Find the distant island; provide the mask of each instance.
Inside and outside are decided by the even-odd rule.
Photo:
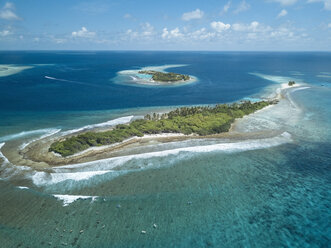
[[[54,152],[64,157],[70,156],[87,149],[93,147],[115,144],[133,137],[141,137],[147,134],[156,134],[169,133],[189,135],[192,134],[202,136],[217,134],[229,131],[233,122],[238,118],[245,116],[272,104],[276,104],[278,100],[266,101],[255,102],[245,101],[240,103],[226,104],[220,104],[213,107],[206,106],[186,107],[178,108],[175,110],[161,115],[156,113],[151,115],[147,115],[142,119],[135,120],[128,124],[120,124],[111,130],[100,132],[91,131],[83,133],[61,140],[55,142],[50,145],[49,152]]]
[[[141,87],[175,87],[188,85],[197,82],[198,78],[192,75],[171,72],[165,71],[171,68],[183,67],[188,65],[178,64],[171,65],[153,66],[144,67],[137,69],[125,70],[119,71],[113,81],[118,84],[122,84],[130,86]]]
[[[144,71],[139,71],[139,74],[152,75],[152,79],[153,81],[162,82],[174,82],[183,81],[187,81],[191,79],[189,75],[185,75],[177,73],[169,72],[165,72],[150,70],[142,70]]]
[[[289,81],[288,84],[288,86],[292,86],[295,85],[295,81]]]

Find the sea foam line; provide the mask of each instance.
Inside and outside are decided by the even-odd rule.
[[[104,171],[86,171],[75,173],[55,173],[37,172],[32,176],[32,180],[35,185],[40,186],[46,185],[49,184],[55,184],[68,180],[72,180],[76,181],[87,180],[97,175],[102,175],[107,173],[111,171],[107,171],[103,170]]]
[[[4,143],[0,143],[0,159],[1,157],[4,161],[4,163],[9,163],[9,160],[5,157],[1,151],[1,148],[6,144]]]
[[[52,132],[58,129],[51,128],[47,128],[45,129],[40,129],[28,131],[23,131],[19,133],[17,133],[0,137],[0,142],[7,141],[15,139],[20,138],[37,134],[45,133],[49,133]]]
[[[79,199],[91,199],[93,203],[98,197],[99,196],[91,196],[75,195],[66,195],[54,194],[53,196],[58,199],[62,201],[63,201],[63,206],[67,206],[72,203]]]
[[[229,153],[239,152],[273,147],[287,143],[292,141],[291,134],[285,132],[280,135],[272,138],[259,139],[255,140],[248,140],[239,142],[227,143],[223,143],[199,146],[185,147],[162,151],[152,152],[134,155],[130,155],[105,159],[89,162],[77,164],[58,167],[53,168],[54,173],[36,172],[32,179],[34,184],[38,186],[61,183],[67,180],[72,180],[76,181],[92,179],[95,176],[111,173],[119,172],[119,170],[113,171],[114,168],[120,169],[124,165],[131,161],[136,162],[133,167],[135,169],[143,169],[155,166],[160,166],[160,163],[154,163],[150,159],[158,157],[175,156],[177,160],[182,158],[178,156],[182,152],[185,158],[187,154],[215,152],[215,151]],[[143,164],[142,162],[138,160],[143,160]],[[145,163],[147,159],[148,163]]]
[[[52,130],[50,129],[49,133],[46,134],[41,136],[40,137],[24,143],[20,145],[19,149],[22,150],[27,146],[36,141],[49,137],[61,131],[61,129],[54,129]]]

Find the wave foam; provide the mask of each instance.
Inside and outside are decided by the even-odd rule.
[[[3,161],[4,159],[4,163],[9,163],[8,159],[5,157],[1,151],[1,148],[6,144],[4,143],[0,143],[0,159],[1,157]]]
[[[18,186],[17,188],[22,189],[29,189],[29,187],[22,186]]]
[[[47,133],[43,135],[36,139],[31,140],[20,145],[19,149],[22,150],[27,146],[32,143],[39,140],[49,137],[61,131],[61,129],[49,129],[51,130]]]
[[[63,206],[67,206],[72,203],[79,199],[91,199],[92,201],[92,202],[96,200],[98,197],[99,196],[91,196],[75,195],[64,195],[54,194],[53,196],[57,198],[58,199],[63,201]]]
[[[134,169],[144,169],[150,167],[160,166],[161,162],[159,161],[154,163],[151,159],[172,156],[176,160],[185,158],[189,155],[198,153],[219,152],[230,153],[269,148],[284,144],[292,141],[291,135],[285,131],[284,133],[278,136],[271,138],[260,139],[229,143],[221,143],[209,145],[204,145],[178,148],[169,150],[152,152],[134,155],[130,155],[118,157],[83,163],[58,167],[53,168],[54,173],[38,172],[35,173],[32,178],[34,185],[41,186],[52,184],[56,184],[68,180],[78,181],[92,179],[94,176],[101,175],[108,173],[121,175],[120,171],[126,171]],[[121,169],[114,171],[114,168]],[[184,156],[179,157],[179,153]],[[168,163],[171,160],[167,159]]]
[[[102,175],[107,173],[110,171],[106,171],[104,170],[102,171],[87,171],[76,173],[55,173],[37,172],[32,176],[32,180],[34,184],[38,186],[42,186],[48,184],[55,184],[68,180],[72,180],[76,181],[87,180],[97,175]]]
[[[45,133],[50,133],[58,129],[50,128],[45,128],[47,129],[42,129],[27,131],[23,131],[19,133],[8,135],[1,137],[0,138],[0,142],[12,140],[29,136]]]

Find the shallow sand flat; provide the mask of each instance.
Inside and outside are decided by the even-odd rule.
[[[33,68],[33,66],[25,66],[9,65],[0,65],[0,77],[4,77],[12,75],[19,73],[24,70]]]

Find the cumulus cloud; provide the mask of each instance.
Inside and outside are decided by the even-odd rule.
[[[215,32],[209,32],[205,29],[207,28],[202,28],[200,29],[187,34],[187,36],[189,39],[196,40],[205,40],[210,39],[216,36]]]
[[[79,31],[76,31],[72,32],[72,37],[77,38],[92,38],[97,34],[94,32],[88,31],[86,27],[82,27]]]
[[[164,39],[178,38],[183,37],[183,34],[181,33],[179,28],[177,26],[175,29],[168,31],[168,29],[166,28],[163,29],[161,37]]]
[[[199,9],[197,9],[191,12],[187,12],[182,15],[182,20],[187,21],[189,21],[195,19],[200,19],[204,16],[204,12]]]
[[[273,2],[277,2],[281,4],[282,5],[286,6],[295,4],[297,1],[298,0],[270,0]]]
[[[244,0],[243,1],[239,3],[238,7],[235,9],[234,13],[237,14],[241,12],[247,11],[250,7],[250,5]]]
[[[277,18],[283,17],[287,15],[288,14],[287,10],[283,9],[282,9],[278,15]]]
[[[132,18],[132,15],[128,13],[126,13],[123,17],[123,18],[128,19]]]
[[[2,30],[4,31],[0,31],[0,36],[3,37],[7,36],[11,34],[11,31],[7,30]]]
[[[331,0],[308,0],[308,3],[322,2],[324,5],[324,9],[327,10],[331,10]]]
[[[214,21],[210,23],[210,25],[215,31],[220,32],[230,29],[231,25],[230,24],[226,24],[220,21],[216,22],[217,21]]]
[[[154,28],[150,23],[146,22],[147,23],[142,24],[142,35],[145,36],[152,36],[154,33]]]
[[[227,13],[231,6],[231,1],[227,2],[227,4],[225,4],[221,13]]]
[[[7,2],[0,11],[0,17],[1,19],[10,20],[20,20],[20,17],[16,16],[18,15],[14,13],[15,7],[13,3]]]
[[[232,25],[232,29],[235,31],[241,31],[239,32],[249,31],[253,31],[253,32],[257,31],[260,25],[259,22],[255,21],[251,22],[250,24],[246,24],[236,23]]]

